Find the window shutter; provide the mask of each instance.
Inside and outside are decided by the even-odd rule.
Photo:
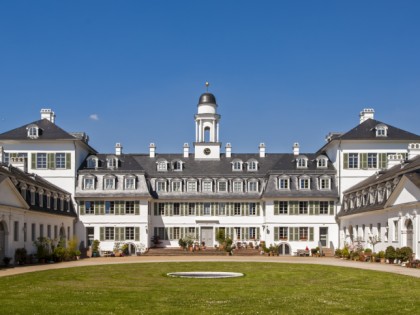
[[[121,240],[120,237],[120,229],[121,228],[117,227],[115,228],[114,229],[114,237],[116,241],[120,241]]]
[[[48,153],[47,156],[48,169],[55,169],[55,154],[53,153]]]
[[[315,228],[311,227],[309,229],[309,241],[313,241],[314,239],[314,229]]]
[[[293,229],[294,235],[294,239],[295,241],[299,240],[299,227],[294,227]]]
[[[172,240],[174,236],[173,233],[173,227],[170,227],[169,230],[169,240]]]
[[[362,169],[366,169],[368,168],[367,161],[367,153],[361,153],[360,156],[361,163],[361,167]]]
[[[79,206],[80,215],[84,215],[85,213],[85,201],[80,201]]]
[[[256,239],[259,240],[260,238],[260,228],[257,227],[256,230]]]
[[[246,229],[245,228],[241,228],[241,240],[245,239],[245,231]]]
[[[260,216],[260,203],[256,203],[256,212],[257,216]]]
[[[66,169],[71,169],[71,155],[70,153],[66,153]]]
[[[246,205],[245,203],[241,203],[240,208],[241,206],[240,210],[242,211],[240,211],[242,216],[245,216],[246,214]]]
[[[387,165],[387,154],[385,153],[380,153],[379,156],[380,164],[379,162],[379,167],[382,169],[386,169]]]
[[[279,215],[279,201],[274,201],[274,215]]]
[[[154,216],[157,216],[158,214],[158,203],[154,203]]]
[[[274,241],[278,241],[279,239],[279,227],[275,226],[277,227],[274,227]]]
[[[104,241],[105,235],[105,229],[104,227],[100,227],[100,241]]]
[[[348,169],[348,159],[349,155],[348,153],[344,153],[343,156],[343,169]]]
[[[205,215],[204,214],[204,207],[203,203],[198,203],[199,207],[199,211],[200,209],[199,214],[201,216]]]
[[[140,241],[140,227],[135,227],[135,241]]]
[[[215,203],[212,203],[211,206],[211,215],[214,216],[216,215],[216,210],[215,212],[216,207]]]
[[[120,201],[120,215],[125,215],[126,207],[126,201]]]
[[[187,209],[187,204],[185,203],[181,203],[181,214],[182,216],[186,216],[187,214],[186,207]]]
[[[330,215],[334,215],[334,201],[330,201],[329,204],[329,213]]]
[[[309,215],[313,215],[315,212],[314,201],[309,201],[308,204],[309,212],[308,210]]]
[[[294,229],[295,228],[291,227],[288,229],[289,233],[289,239],[290,241],[294,241]]]
[[[169,216],[173,216],[173,203],[168,203],[167,206],[168,204]]]
[[[197,227],[195,227],[195,236],[197,242],[199,239],[199,228]]]
[[[37,158],[36,153],[31,153],[31,167],[32,169],[36,169],[36,160]]]
[[[97,203],[99,208],[99,213],[103,215],[104,213],[105,215],[104,207],[105,209],[104,205],[104,201],[96,201],[95,203],[95,207]]]
[[[135,201],[134,203],[135,213],[137,215],[141,214],[140,213],[140,208],[139,201]]]

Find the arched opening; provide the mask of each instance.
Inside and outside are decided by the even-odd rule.
[[[210,127],[205,127],[204,130],[204,142],[210,142]]]
[[[406,229],[407,241],[406,246],[412,248],[410,249],[414,249],[414,245],[413,230],[413,223],[411,219],[409,219],[405,221]]]
[[[59,236],[60,242],[63,242],[63,244],[66,244],[66,237],[65,230],[64,226],[62,226],[60,227]]]
[[[291,253],[290,249],[290,245],[286,243],[282,243],[278,245],[280,246],[279,247],[278,251],[279,255],[290,255]]]

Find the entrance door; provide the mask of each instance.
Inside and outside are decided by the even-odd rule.
[[[202,227],[201,230],[201,242],[205,242],[205,246],[210,247],[214,246],[213,245],[213,227]]]
[[[410,249],[414,249],[413,234],[413,224],[411,220],[408,220],[406,223],[407,241],[407,242],[406,246],[412,248]]]
[[[86,229],[86,233],[87,247],[91,247],[94,240],[94,227],[87,227]]]
[[[320,227],[319,230],[319,240],[321,244],[323,247],[327,247],[328,239],[328,227]]]
[[[290,255],[290,246],[288,244],[284,243],[283,243],[279,245],[279,255]]]
[[[0,261],[3,261],[3,259],[5,255],[5,229],[3,223],[4,222],[0,222]]]

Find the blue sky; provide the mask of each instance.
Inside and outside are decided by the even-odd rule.
[[[156,142],[158,152],[182,153],[183,142],[193,143],[195,133],[194,116],[198,99],[205,90],[205,82],[210,81],[210,92],[215,94],[222,117],[220,138],[223,143],[232,142],[233,152],[257,152],[259,142],[265,142],[268,152],[291,152],[292,142],[300,142],[302,152],[312,152],[323,146],[325,135],[331,131],[347,131],[358,124],[358,114],[364,108],[374,108],[376,119],[420,135],[420,1],[148,1],[39,1],[0,1],[0,133],[39,119],[40,108],[52,108],[57,116],[57,125],[68,131],[86,131],[90,137],[92,146],[101,152],[113,152],[115,143],[121,142],[126,153],[147,152],[149,143]]]

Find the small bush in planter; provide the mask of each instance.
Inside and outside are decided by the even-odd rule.
[[[412,249],[409,247],[403,247],[399,249],[397,249],[396,254],[397,257],[396,258],[402,262],[406,262],[410,260],[411,260],[412,256]]]
[[[342,250],[340,249],[336,249],[335,252],[335,257],[341,257],[342,255]]]
[[[372,254],[372,250],[368,248],[367,247],[364,251],[364,253],[369,255]]]
[[[396,259],[396,251],[394,247],[392,246],[388,246],[385,251],[385,258],[389,260],[390,264],[391,263]]]
[[[4,265],[7,267],[9,266],[11,259],[11,257],[4,257],[3,260]]]
[[[15,262],[20,265],[22,265],[26,263],[27,256],[27,252],[25,248],[17,248],[15,251]]]

